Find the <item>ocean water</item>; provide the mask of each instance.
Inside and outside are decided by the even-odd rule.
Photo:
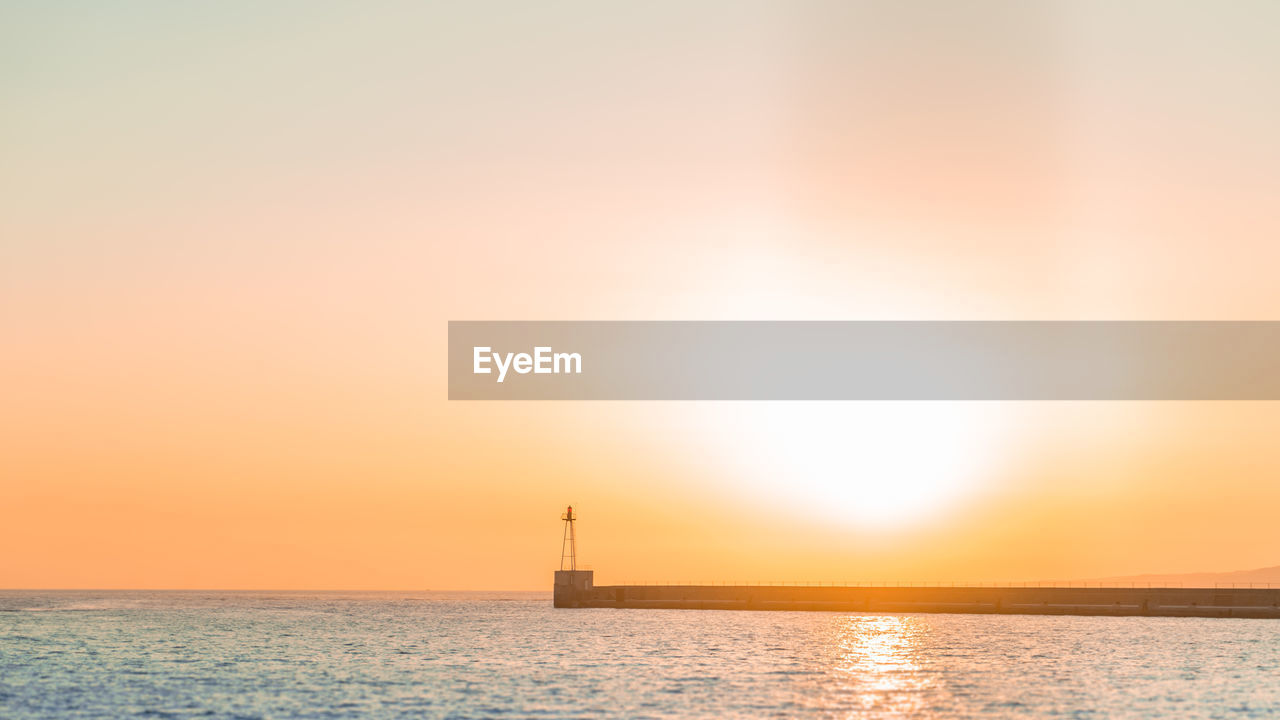
[[[1280,716],[1280,621],[1259,620],[644,610],[554,610],[545,593],[47,592],[0,591],[0,718],[216,717],[220,718],[769,717],[1122,717],[1171,718]]]

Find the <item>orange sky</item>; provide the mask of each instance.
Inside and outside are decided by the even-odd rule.
[[[303,5],[5,10],[0,76],[10,100],[0,127],[0,559],[0,587],[407,588],[545,589],[557,559],[562,504],[579,506],[581,552],[599,580],[1005,580],[1234,569],[1280,564],[1273,517],[1280,495],[1275,403],[977,403],[971,404],[447,403],[445,322],[456,319],[1278,319],[1280,62],[1271,34],[1279,11],[1271,4],[1133,9],[1068,3],[906,11],[900,3],[813,5],[672,4],[605,10],[586,3],[537,8]]]

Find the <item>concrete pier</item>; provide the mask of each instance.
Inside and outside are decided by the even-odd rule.
[[[1280,589],[1170,588],[961,587],[686,585],[636,585],[594,586],[591,571],[557,572],[553,605],[558,608],[614,608],[886,612],[1192,617],[1237,618],[1280,618]]]

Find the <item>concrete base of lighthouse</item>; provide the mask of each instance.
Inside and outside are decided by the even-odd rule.
[[[593,571],[587,570],[560,570],[555,572],[553,602],[554,607],[563,608],[580,607],[582,602],[591,592],[593,588]]]

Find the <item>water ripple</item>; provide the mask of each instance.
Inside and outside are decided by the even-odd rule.
[[[0,595],[0,717],[11,719],[70,717],[393,718],[785,716],[893,718],[936,717],[1268,717],[1280,714],[1280,622],[1212,619],[790,613],[654,610],[552,610],[548,595],[535,593],[386,593],[32,592],[2,591]]]

